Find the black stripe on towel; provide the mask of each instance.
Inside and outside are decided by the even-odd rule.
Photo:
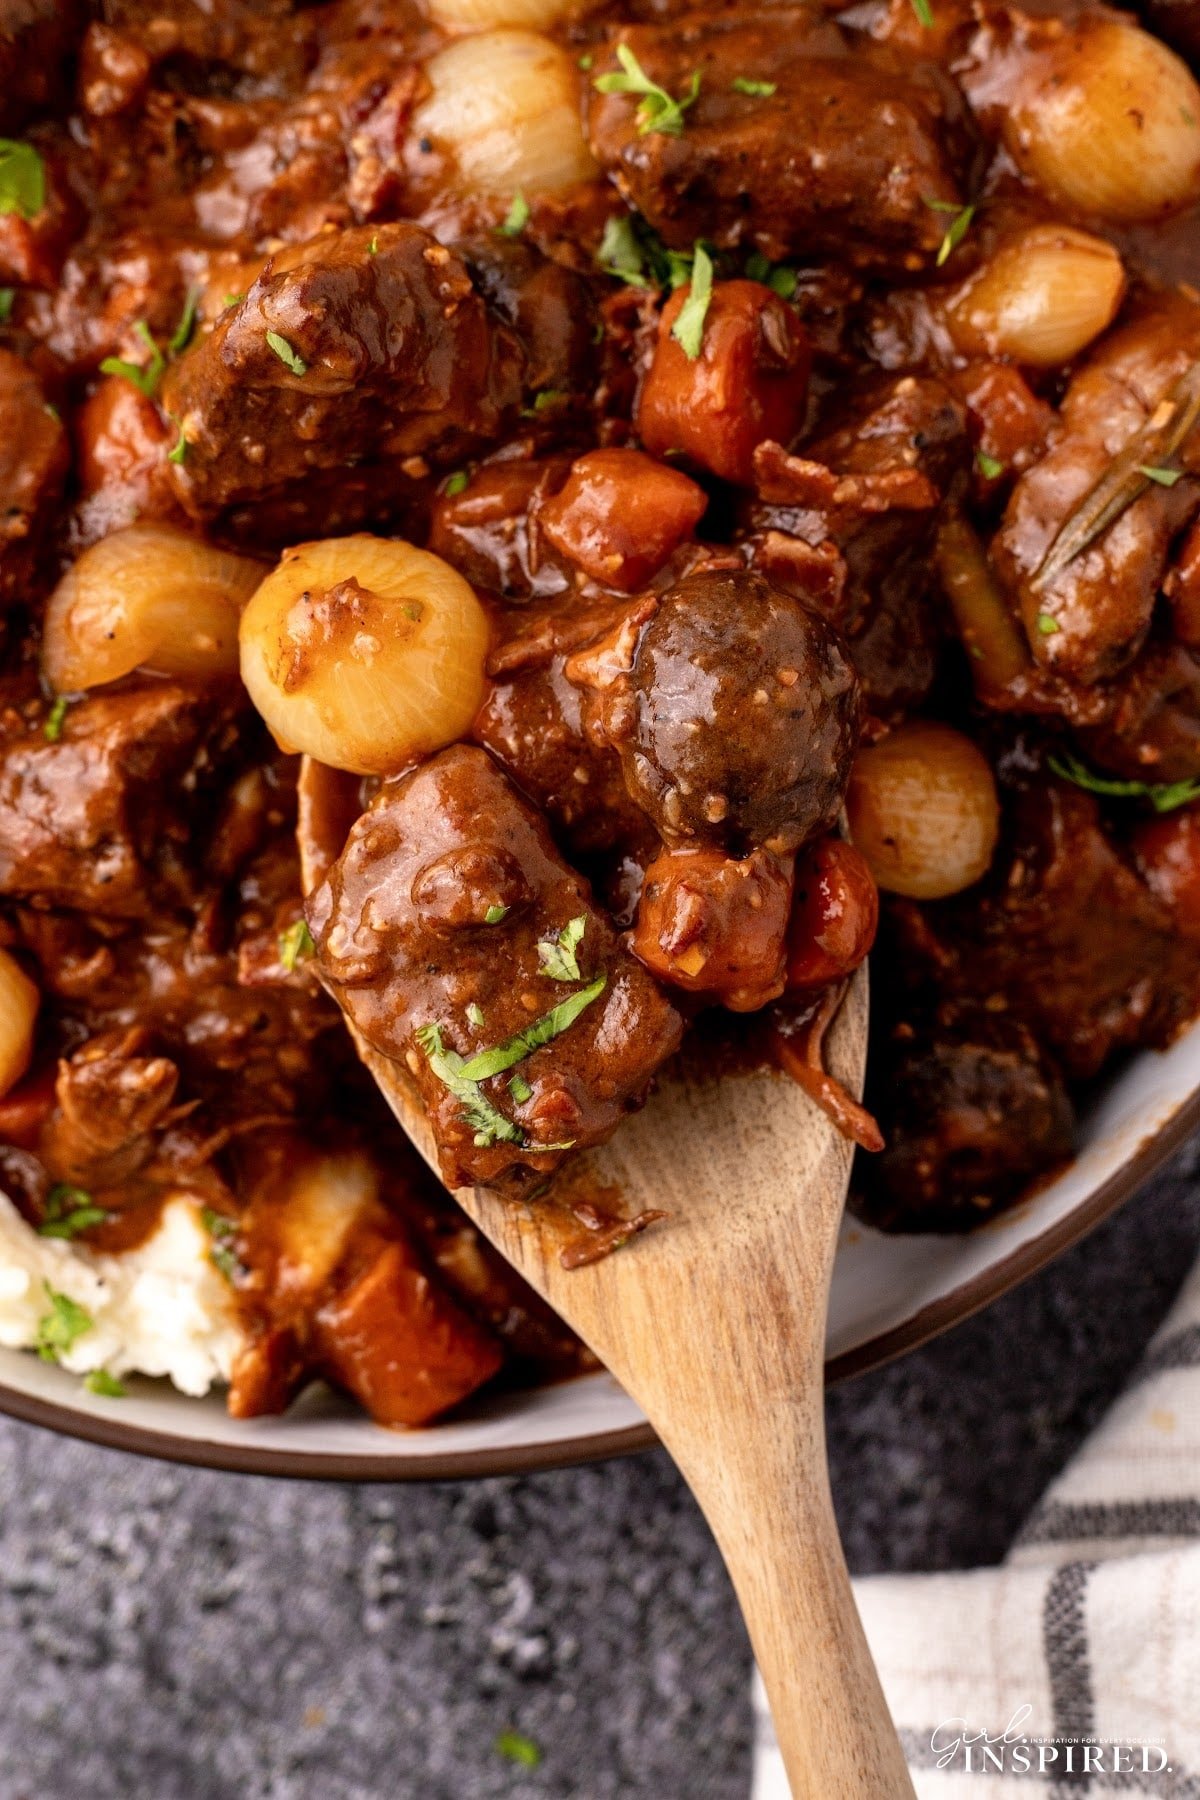
[[[1095,1563],[1069,1562],[1057,1570],[1049,1580],[1043,1604],[1042,1621],[1043,1644],[1049,1680],[1055,1740],[1090,1740],[1095,1734],[1095,1706],[1086,1627],[1086,1588]],[[1064,1773],[1058,1777],[1062,1785],[1088,1793],[1092,1778],[1080,1772]]]
[[[1135,1538],[1200,1538],[1200,1500],[1193,1498],[1076,1504],[1051,1502],[1039,1507],[1018,1538],[1019,1545],[1064,1543],[1076,1541],[1104,1542]]]

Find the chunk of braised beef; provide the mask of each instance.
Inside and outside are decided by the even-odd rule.
[[[651,79],[674,98],[687,98],[695,70],[700,86],[679,135],[640,129],[637,95],[598,92],[594,80],[618,66],[598,58],[585,98],[592,153],[628,199],[672,246],[689,249],[700,238],[728,247],[756,247],[772,258],[825,253],[862,265],[931,261],[945,232],[945,222],[928,202],[961,203],[959,122],[964,109],[955,89],[932,65],[906,60],[803,9],[780,7],[755,20],[697,13],[661,26],[623,27],[616,33]],[[747,71],[774,86],[771,95],[739,93],[731,84],[729,71]]]
[[[627,789],[667,842],[696,841],[740,852],[758,847],[786,855],[833,822],[840,807],[859,731],[859,687],[843,638],[827,621],[752,571],[712,570],[691,574],[644,607],[646,622],[621,629],[615,642],[584,652],[568,665],[568,675],[600,694],[598,729],[620,755]]]
[[[1200,777],[1200,653],[1181,644],[1152,638],[1113,689],[1111,713],[1103,724],[1079,733],[1087,757],[1101,769],[1127,779],[1171,783]]]
[[[35,598],[42,556],[69,465],[69,442],[64,428],[32,366],[12,352],[0,348],[0,607]]]
[[[550,456],[536,459],[502,457],[445,484],[430,510],[428,548],[458,569],[474,585],[507,600],[521,601],[565,591],[570,579],[555,557],[545,555],[536,520],[543,499],[559,490],[571,466],[569,456]]]
[[[1169,485],[1151,480],[1048,581],[1042,571],[1047,559],[1081,506],[1200,358],[1200,303],[1179,293],[1156,297],[1125,325],[1106,336],[1070,383],[1040,459],[1017,482],[989,552],[995,572],[1022,618],[1033,658],[1054,673],[1087,686],[1123,670],[1144,644],[1175,538],[1200,510],[1200,479],[1185,477]]]
[[[647,818],[626,792],[620,761],[612,748],[599,742],[587,723],[595,708],[595,697],[566,680],[563,657],[559,656],[491,684],[473,729],[474,738],[487,749],[517,785],[547,816],[557,836],[576,854],[587,856],[623,848],[639,852],[656,842]]]
[[[170,682],[152,682],[120,692],[98,692],[68,707],[62,715],[14,719],[0,746],[0,894],[113,918],[140,918],[180,903],[191,891],[206,789],[237,747],[240,731],[235,704]],[[189,796],[190,812],[180,813],[180,795]]]
[[[348,230],[278,252],[241,301],[171,367],[163,387],[163,407],[178,423],[188,449],[170,471],[179,500],[194,517],[210,521],[238,504],[263,502],[302,490],[319,510],[322,475],[361,463],[384,465],[394,487],[419,480],[432,464],[443,467],[496,436],[521,405],[524,356],[514,332],[490,313],[460,258],[415,224]]]
[[[884,1229],[908,1231],[965,1230],[1018,1197],[1035,1178],[1049,1174],[1067,1160],[1073,1151],[1074,1113],[1060,1074],[1027,1027],[1001,1013],[968,1006],[926,1027],[907,1027],[879,1049],[869,1080],[867,1106],[878,1115],[886,1145],[878,1156],[858,1161],[855,1184],[865,1216]]]
[[[599,318],[593,285],[573,270],[543,255],[532,244],[494,236],[458,240],[453,246],[495,316],[513,328],[526,354],[525,383],[531,393],[588,391],[598,368],[597,325]]]
[[[763,444],[756,456],[757,499],[744,513],[750,561],[779,585],[801,595],[844,628],[870,713],[892,718],[923,702],[935,679],[941,640],[932,552],[941,500],[969,455],[965,407],[939,378],[908,375],[873,381],[843,401],[818,434],[789,457],[779,445]]]
[[[926,904],[893,900],[888,908],[896,938],[890,956],[914,986],[924,978],[950,999],[995,1006],[1027,1025],[1072,1080],[1096,1075],[1114,1051],[1146,1044],[1164,1046],[1193,1017],[1200,997],[1200,981],[1192,949],[1183,941],[1171,912],[1140,876],[1134,861],[1108,836],[1094,796],[1042,772],[1008,789],[1003,843],[989,878],[964,897]]]
[[[47,111],[64,97],[68,87],[70,63],[84,26],[84,9],[79,0],[4,0],[0,7],[0,131],[13,134],[34,115]]]
[[[132,1198],[138,1178],[155,1157],[161,1130],[172,1118],[180,1074],[172,1060],[154,1053],[144,1030],[135,1027],[101,1034],[88,1041],[59,1064],[54,1093],[55,1104],[39,1139],[38,1156],[53,1181],[78,1185],[93,1196],[123,1189]]]
[[[362,1041],[412,1076],[426,1108],[448,1185],[503,1179],[525,1184],[554,1170],[569,1149],[603,1142],[644,1099],[656,1071],[679,1044],[683,1023],[647,973],[625,950],[582,879],[560,857],[541,818],[482,750],[460,744],[380,790],[307,908],[323,978]],[[476,1055],[508,1045],[541,1021],[544,1038],[493,1074],[468,1075]],[[560,1026],[549,1018],[565,1001],[581,1010]]]

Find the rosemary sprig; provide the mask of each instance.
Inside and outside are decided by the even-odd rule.
[[[1121,452],[1060,528],[1030,583],[1035,594],[1043,591],[1134,503],[1156,480],[1162,486],[1163,465],[1182,448],[1200,418],[1200,360],[1192,364],[1142,429]]]

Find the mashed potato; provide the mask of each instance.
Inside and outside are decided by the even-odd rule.
[[[5,1196],[0,1195],[0,1347],[32,1348],[37,1342],[39,1323],[52,1308],[49,1290],[67,1297],[86,1312],[91,1321],[58,1356],[64,1368],[81,1375],[102,1368],[114,1376],[131,1373],[168,1377],[184,1393],[202,1396],[216,1382],[227,1380],[242,1338],[227,1282],[209,1260],[210,1241],[194,1201],[180,1194],[164,1207],[159,1228],[144,1244],[119,1256],[95,1254],[73,1242],[39,1237]]]

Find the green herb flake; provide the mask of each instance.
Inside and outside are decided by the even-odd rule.
[[[562,1001],[547,1013],[503,1043],[479,1053],[463,1064],[459,1072],[467,1082],[478,1082],[504,1072],[567,1030],[607,987],[607,974],[603,972],[588,985]]]
[[[532,1739],[512,1729],[505,1729],[498,1734],[495,1743],[495,1751],[504,1759],[527,1768],[537,1767],[542,1759],[541,1749]]]
[[[919,23],[926,29],[932,29],[935,22],[933,12],[928,0],[911,0],[912,9]]]
[[[91,1226],[105,1222],[110,1216],[108,1211],[95,1205],[91,1194],[82,1188],[64,1183],[56,1183],[49,1191],[46,1197],[42,1222],[38,1228],[39,1236],[55,1239],[71,1239]]]
[[[1200,798],[1200,778],[1192,778],[1171,783],[1148,783],[1102,776],[1089,769],[1079,758],[1069,754],[1051,754],[1048,759],[1049,767],[1059,776],[1086,790],[1105,797],[1147,800],[1158,814],[1167,813]]]
[[[977,469],[987,480],[995,480],[1004,474],[1005,464],[981,450],[976,453],[975,461]]]
[[[504,220],[496,229],[497,234],[509,238],[519,237],[530,219],[530,207],[522,191],[518,189],[514,194]]]
[[[45,168],[41,157],[31,144],[0,137],[0,215],[17,212],[26,220],[32,220],[44,208],[46,196]]]
[[[209,1207],[202,1207],[200,1213],[201,1224],[212,1242],[209,1254],[210,1261],[227,1280],[234,1282],[243,1271],[235,1246],[239,1228],[236,1220]]]
[[[126,1397],[126,1390],[121,1381],[104,1368],[91,1371],[85,1376],[83,1385],[88,1392],[101,1397],[118,1399]]]
[[[693,70],[683,96],[677,99],[650,79],[627,44],[621,43],[616,46],[616,56],[621,66],[621,72],[613,71],[595,78],[594,86],[601,93],[628,93],[642,96],[637,112],[638,132],[643,135],[654,132],[672,136],[681,136],[684,128],[684,113],[695,103],[700,91],[701,78],[699,70]]]
[[[181,429],[177,424],[178,434],[177,441],[167,456],[167,462],[179,466],[185,462],[188,448],[187,441]]]
[[[154,339],[147,321],[143,319],[134,324],[134,333],[147,347],[150,353],[149,361],[141,365],[132,363],[120,357],[107,357],[100,364],[100,373],[124,377],[147,398],[154,398],[166,366],[166,360],[161,350]]]
[[[1147,465],[1138,465],[1138,472],[1145,476],[1149,481],[1166,488],[1173,488],[1182,477],[1183,471]]]
[[[690,362],[698,358],[702,345],[705,321],[712,295],[713,273],[712,261],[702,246],[697,244],[694,255],[690,291],[672,327],[671,335],[681,346]]]
[[[194,334],[200,295],[200,290],[193,287],[188,290],[183,309],[178,323],[168,342],[167,349],[170,356],[178,356],[187,348]]]
[[[278,953],[281,966],[289,973],[294,972],[300,962],[312,956],[315,950],[315,944],[305,918],[296,920],[278,935]]]
[[[568,396],[564,390],[549,388],[536,393],[533,403],[533,413],[538,414],[557,408],[567,400]]]
[[[456,497],[468,487],[470,478],[467,472],[462,470],[452,473],[443,484],[442,491],[443,495],[450,498]]]
[[[777,92],[777,83],[738,76],[732,80],[731,86],[733,90],[741,94],[752,97],[771,97]]]
[[[528,1082],[520,1073],[515,1073],[508,1082],[508,1088],[514,1099],[519,1104],[523,1104],[532,1097],[534,1090]]]
[[[647,276],[645,252],[639,240],[632,217],[626,214],[610,216],[606,221],[596,258],[602,271],[631,285],[646,286],[652,285]]]
[[[484,915],[484,923],[490,926],[501,923],[507,916],[510,910],[509,906],[496,903],[489,906]]]
[[[486,1147],[499,1141],[525,1145],[526,1133],[495,1108],[479,1088],[476,1081],[465,1076],[465,1061],[458,1053],[445,1048],[440,1025],[432,1022],[417,1029],[415,1036],[426,1056],[433,1074],[462,1104],[462,1120],[474,1129],[476,1147]]]
[[[6,323],[11,317],[15,300],[15,289],[8,287],[0,287],[0,323]]]
[[[373,258],[378,254],[379,246],[377,233],[372,238],[367,248],[367,252],[368,256]]]
[[[785,265],[777,265],[770,272],[767,284],[777,295],[786,300],[792,300],[795,296],[798,287],[799,279],[797,272]]]
[[[1056,635],[1061,629],[1059,622],[1050,614],[1042,612],[1037,615],[1036,623],[1038,632],[1044,636]]]
[[[283,335],[269,329],[265,334],[268,346],[279,360],[285,365],[292,374],[301,377],[307,372],[308,364]]]
[[[936,259],[936,267],[942,267],[965,238],[977,211],[977,203],[971,203],[961,207],[955,202],[936,200],[925,198],[925,203],[932,211],[954,215],[941,243]]]
[[[224,295],[223,300],[223,305],[227,308],[239,305],[245,300],[246,296],[245,291],[240,292],[229,292]]]
[[[587,914],[580,914],[570,920],[554,938],[537,942],[537,950],[542,974],[559,981],[580,981],[582,977],[576,954],[577,949],[585,934],[587,925]]]
[[[1191,128],[1195,128],[1197,123],[1195,115],[1185,106],[1180,106],[1180,116],[1185,125]]]
[[[94,1321],[88,1311],[69,1297],[44,1283],[50,1309],[39,1319],[34,1346],[42,1361],[59,1362],[64,1354],[68,1353],[78,1338],[93,1328]]]
[[[586,72],[591,70],[594,64],[594,53],[589,51],[580,55],[577,60],[577,65],[582,71]]]
[[[469,1022],[479,1029],[484,1025],[485,1019],[482,1009],[477,1003],[473,1002],[466,1007],[466,1015]]]
[[[43,727],[43,734],[47,742],[56,743],[62,738],[65,719],[70,702],[67,696],[59,695],[53,702]]]

